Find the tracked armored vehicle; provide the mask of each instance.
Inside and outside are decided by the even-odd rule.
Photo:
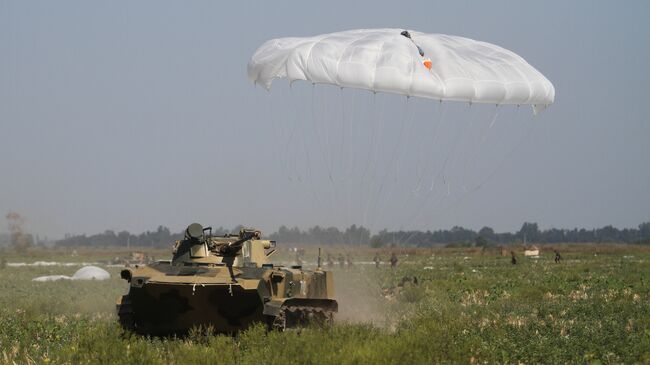
[[[263,322],[271,329],[282,330],[314,321],[325,324],[330,323],[339,306],[334,298],[332,273],[320,269],[320,257],[317,270],[306,270],[299,266],[286,267],[273,265],[267,260],[275,251],[275,242],[261,239],[261,232],[253,229],[242,229],[239,233],[213,237],[211,227],[203,228],[199,223],[194,223],[186,228],[184,239],[175,243],[172,259],[145,266],[124,269],[120,276],[130,283],[129,292],[117,299],[117,312],[120,324],[125,328],[141,334],[159,335],[180,334],[186,333],[194,326],[208,327],[219,333],[234,333],[256,322]]]

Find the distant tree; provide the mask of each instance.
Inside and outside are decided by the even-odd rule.
[[[596,230],[597,242],[620,242],[621,235],[619,230],[610,225],[609,225]]]
[[[485,226],[478,231],[478,235],[489,241],[496,241],[497,238],[495,233],[493,229],[489,227]]]
[[[641,223],[638,228],[640,238],[643,239],[649,240],[650,238],[650,222],[643,222],[645,223]]]
[[[380,248],[384,246],[384,243],[379,235],[374,235],[370,240],[370,246],[373,248]]]
[[[525,222],[517,234],[518,238],[522,240],[527,240],[528,242],[535,241],[539,241],[540,237],[540,232],[537,223],[533,223]]]
[[[485,247],[489,245],[489,241],[484,237],[481,235],[480,235],[476,237],[475,242],[475,246],[480,247]]]
[[[362,226],[357,226],[353,224],[353,225],[346,229],[344,233],[344,238],[345,242],[349,244],[360,245],[364,245],[368,243],[370,239],[370,231]]]

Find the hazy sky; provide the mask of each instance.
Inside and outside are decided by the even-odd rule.
[[[518,229],[524,221],[537,221],[541,227],[594,227],[609,224],[626,228],[650,220],[650,128],[647,87],[650,83],[650,1],[437,2],[361,1],[294,2],[266,1],[248,5],[235,1],[0,1],[0,214],[15,210],[27,217],[29,231],[55,238],[67,233],[94,233],[106,229],[140,231],[166,225],[176,232],[193,221],[229,227],[240,223],[274,231],[281,224],[302,226],[365,223],[373,227],[437,229],[460,225],[477,229],[487,224],[500,231]],[[246,61],[266,39],[284,36],[308,36],[351,28],[392,27],[458,35],[494,43],[518,53],[554,82],[557,102],[541,115],[533,119],[529,109],[503,108],[495,128],[515,148],[514,153],[492,151],[492,141],[476,153],[488,160],[494,152],[496,173],[483,186],[452,205],[418,205],[418,201],[388,202],[360,220],[350,208],[337,207],[339,189],[324,181],[295,182],[301,171],[286,165],[302,153],[300,148],[284,148],[291,139],[291,118],[296,122],[311,112],[321,118],[337,119],[328,105],[341,98],[350,125],[362,126],[374,120],[380,103],[389,124],[400,118],[403,99],[382,96],[373,101],[367,94],[316,89],[303,85],[291,90],[282,82],[269,93],[252,86],[246,78]],[[448,136],[490,123],[492,110],[450,106]],[[420,121],[434,120],[439,106],[419,100],[406,107]],[[367,146],[350,143],[343,150],[353,156],[365,152]],[[395,185],[397,196],[412,187]],[[286,117],[293,104],[300,105],[293,117]],[[319,201],[309,201],[307,190]]]

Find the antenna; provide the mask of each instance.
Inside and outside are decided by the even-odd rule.
[[[318,251],[317,268],[317,270],[321,270],[321,249],[319,246]]]

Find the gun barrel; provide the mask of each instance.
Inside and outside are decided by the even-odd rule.
[[[255,233],[245,233],[241,238],[233,242],[228,243],[227,245],[223,245],[220,249],[221,255],[236,255],[238,251],[242,248],[243,243],[255,237]]]

